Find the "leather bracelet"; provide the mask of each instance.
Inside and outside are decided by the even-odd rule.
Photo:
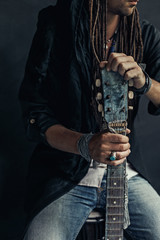
[[[151,87],[152,83],[152,81],[148,74],[147,74],[141,66],[142,65],[139,65],[141,68],[145,76],[145,82],[144,86],[138,89],[134,87],[132,87],[132,90],[136,93],[140,95],[142,95],[148,92]]]
[[[92,133],[88,133],[90,134],[85,134],[81,136],[77,143],[77,147],[79,152],[81,156],[85,158],[88,162],[92,162],[90,161],[92,160],[89,152],[89,146],[88,148],[89,142],[91,139],[93,135]]]

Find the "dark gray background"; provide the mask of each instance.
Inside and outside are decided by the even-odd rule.
[[[29,158],[34,146],[34,144],[28,142],[25,137],[21,117],[20,108],[17,97],[20,84],[23,77],[25,64],[32,39],[34,33],[36,28],[37,16],[39,10],[51,4],[55,5],[55,0],[51,1],[47,0],[43,1],[35,0],[0,0],[0,79],[1,77],[0,85],[0,99],[1,103],[0,108],[1,115],[0,116],[0,198],[1,202],[0,217],[0,239],[5,240],[7,239],[18,240],[25,220],[25,215],[23,211],[23,207],[25,180]],[[138,134],[146,157],[146,161],[149,171],[149,175],[153,180],[152,182],[156,189],[160,192],[160,180],[159,176],[160,168],[160,128],[159,123],[160,117],[148,116],[146,108],[146,100],[144,97],[141,102],[141,107],[136,122],[138,130]],[[159,13],[160,7],[160,1],[154,0],[142,0],[139,4],[139,10],[142,17],[149,20],[160,29],[160,17]]]

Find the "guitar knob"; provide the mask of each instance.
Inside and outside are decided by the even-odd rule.
[[[101,112],[103,111],[103,105],[102,104],[98,104],[98,111]]]
[[[133,106],[128,106],[128,110],[133,110]]]
[[[134,97],[134,92],[133,91],[129,91],[128,93],[128,97],[129,99],[133,99]]]
[[[102,98],[102,94],[99,92],[98,91],[96,98],[97,100],[101,100]]]
[[[100,79],[96,79],[96,84],[95,82],[96,87],[100,87],[101,85],[101,80]]]

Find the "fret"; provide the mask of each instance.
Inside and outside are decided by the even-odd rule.
[[[121,211],[110,212],[112,211],[107,211],[108,218],[109,220],[111,216],[112,218],[112,216],[117,219],[121,218],[121,216],[125,216],[124,215],[122,211],[120,212]],[[123,218],[122,217],[122,219],[123,219]]]
[[[123,211],[124,205],[124,199],[125,201],[124,197],[119,198],[121,197],[115,197],[117,198],[112,199],[114,198],[109,199],[111,198],[107,198],[108,201],[107,202],[106,207],[112,211],[113,210],[114,212],[114,209],[121,209],[121,211]]]
[[[110,189],[108,190],[107,188],[107,195],[108,193],[107,198],[117,198],[115,197],[120,196],[120,198],[123,197],[124,191],[124,189]]]
[[[121,179],[118,177],[114,177],[110,178],[108,177],[107,181],[108,179],[108,187],[112,187],[110,188],[114,187],[118,187],[117,188],[121,187],[124,183],[124,178],[121,178]]]
[[[124,199],[124,196],[120,195],[122,196],[118,196],[120,197],[113,195],[115,196],[111,195],[106,197],[108,198],[106,199],[111,199],[115,198],[115,199],[119,198]]]
[[[107,219],[107,223],[113,223],[115,222],[118,223],[116,222],[121,223],[122,222],[123,224],[124,219],[124,215],[123,214],[121,215],[114,215],[116,216],[112,215],[108,215],[106,221]]]
[[[108,207],[108,209],[107,213],[111,215],[118,214],[119,214],[123,213],[124,207],[120,206],[120,207],[115,206],[117,207]]]
[[[116,222],[112,223],[107,223],[107,229],[110,230],[122,229],[123,227],[122,223],[116,223],[118,222],[114,223]]]
[[[124,188],[123,190],[123,187],[120,187],[118,188],[114,186],[111,188],[109,185],[107,191],[108,189],[108,193],[112,191],[111,190],[114,192],[123,192]]]
[[[122,180],[125,174],[125,171],[124,166],[120,168],[114,169],[110,169],[110,168],[109,164],[107,167],[108,175],[109,179],[111,177],[116,177],[121,179]]]
[[[107,237],[107,240],[123,240],[123,235],[121,236],[111,236]]]
[[[108,204],[107,206],[108,206],[109,209],[111,209],[111,208],[123,208],[123,204],[118,205],[118,203],[115,201],[113,204]],[[113,205],[114,204],[114,205]]]
[[[122,234],[122,229],[120,229],[116,230],[112,231],[114,230],[108,230],[108,238],[110,236],[114,237],[115,236],[121,236]]]
[[[119,176],[121,177],[117,176],[116,177],[114,176],[108,176],[108,178],[112,180],[113,178],[114,180],[116,179],[119,180],[117,179],[122,180],[123,180],[123,177]]]
[[[112,198],[116,199],[120,198],[118,199],[124,199],[124,197],[117,197],[119,196],[115,197],[117,196],[111,197],[113,196],[107,196],[107,199],[114,199]]]

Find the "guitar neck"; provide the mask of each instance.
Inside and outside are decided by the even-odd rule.
[[[106,223],[105,232],[105,240],[123,240],[123,232],[124,216],[125,186],[126,161],[122,164],[117,166],[107,166],[107,176],[106,203],[106,220],[105,225]]]
[[[108,165],[107,168],[107,176],[106,183],[107,181],[106,192],[106,220],[105,225],[106,223],[105,232],[105,240],[123,240],[123,228],[124,224],[125,194],[125,189],[126,167],[126,160],[124,163],[117,166],[112,166]],[[108,125],[109,129],[114,130],[114,132],[125,135],[126,134],[127,122],[125,121],[113,121],[115,122],[110,122]]]
[[[125,135],[126,131],[128,114],[128,84],[120,74],[113,72],[109,72],[105,69],[101,69],[102,83],[103,96],[104,112],[104,129],[106,124],[109,131]],[[123,240],[124,214],[125,216],[125,199],[126,165],[126,161],[122,164],[117,166],[107,166],[107,176],[106,183],[107,181],[106,192],[106,213],[105,234],[105,240]]]

